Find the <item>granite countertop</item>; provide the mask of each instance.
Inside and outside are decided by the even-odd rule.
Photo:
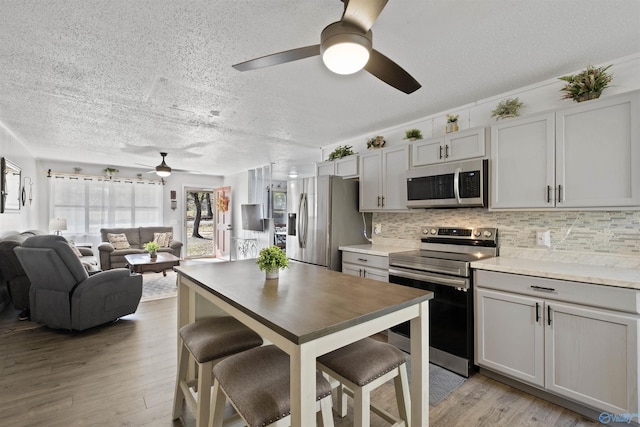
[[[545,260],[519,258],[499,256],[494,258],[472,262],[471,267],[475,269],[517,274],[572,281],[636,289],[640,289],[640,269],[565,262],[557,262]]]
[[[401,252],[413,250],[413,247],[403,246],[395,246],[386,244],[375,243],[371,244],[351,245],[339,246],[339,250],[357,253],[382,256],[389,256],[390,253]]]

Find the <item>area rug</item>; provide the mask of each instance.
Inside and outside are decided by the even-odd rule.
[[[465,382],[466,378],[463,377],[433,364],[429,364],[429,405],[434,406]]]
[[[176,284],[177,274],[173,271],[166,270],[166,277],[161,273],[143,273],[143,292],[141,302],[156,300],[166,298],[175,297],[177,294],[177,289]]]

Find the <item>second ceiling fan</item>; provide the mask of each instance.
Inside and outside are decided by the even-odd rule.
[[[314,56],[322,55],[323,62],[330,70],[339,74],[351,74],[363,68],[368,72],[384,82],[401,91],[410,94],[422,86],[406,71],[390,59],[373,48],[371,28],[386,4],[388,0],[343,0],[345,7],[341,20],[333,23],[324,28],[321,34],[321,43],[268,55],[233,65],[238,71],[247,71],[290,62]]]

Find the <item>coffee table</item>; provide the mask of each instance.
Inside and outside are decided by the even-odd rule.
[[[166,275],[166,270],[180,265],[180,258],[168,253],[158,252],[157,254],[157,258],[151,259],[148,253],[138,254],[133,254],[125,255],[125,259],[127,260],[130,270],[135,273],[154,272],[162,272],[165,277]]]

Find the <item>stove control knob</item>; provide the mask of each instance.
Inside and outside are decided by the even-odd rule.
[[[492,235],[491,231],[487,230],[486,229],[483,234],[485,238],[488,238],[492,236]]]
[[[475,238],[476,237],[480,237],[481,236],[481,232],[478,230],[477,229],[474,233]]]
[[[433,227],[430,231],[432,235],[435,235],[437,232],[438,231],[434,228]]]

